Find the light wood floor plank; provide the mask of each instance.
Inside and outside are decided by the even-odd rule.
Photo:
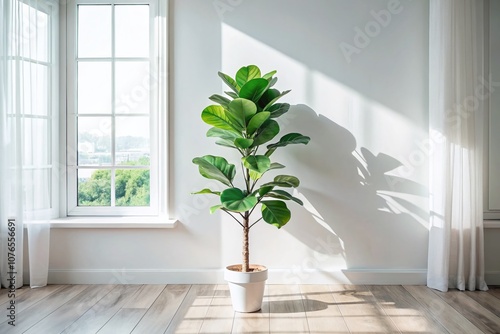
[[[402,333],[410,333],[414,332],[423,333],[448,333],[444,327],[432,317],[426,309],[401,286],[370,286],[369,288],[376,299],[378,304],[391,319]]]
[[[296,285],[267,285],[262,311],[253,313],[238,313],[233,311],[227,284],[219,285],[67,285],[28,289],[16,296],[16,327],[9,326],[5,319],[0,325],[0,333],[56,334],[83,333],[87,334],[172,333],[196,334],[201,333],[233,334],[242,333],[274,334],[399,333],[450,333],[455,334],[500,333],[500,296],[497,288],[486,292],[465,292],[453,291],[441,293],[423,286]]]
[[[199,332],[212,300],[215,291],[216,285],[192,285],[176,313],[165,333],[169,334],[178,333],[190,334]]]
[[[455,309],[484,333],[496,334],[500,333],[500,319],[494,314],[482,306],[462,291],[455,290],[451,290],[445,293],[436,291],[435,293],[439,296]]]
[[[24,292],[20,294],[16,293],[15,304],[15,311],[17,315],[26,309],[39,302],[51,294],[55,293],[64,287],[60,285],[52,285],[42,289],[38,288],[32,289],[28,287],[24,288]],[[6,308],[10,306],[10,301],[1,305],[0,314],[0,322],[5,322],[7,318],[7,315],[10,311]]]
[[[86,312],[76,321],[63,332],[65,334],[81,334],[94,333],[98,332],[100,328],[104,326],[141,287],[140,285],[116,285],[112,290],[91,308]]]
[[[146,309],[150,308],[155,301],[164,289],[165,289],[166,285],[158,285],[142,285],[138,291],[134,295],[124,306],[123,308],[135,308],[139,309],[141,308]]]
[[[181,304],[191,285],[167,285],[131,333],[137,334],[142,333],[146,334],[157,333],[164,333],[169,325],[177,310]]]
[[[101,334],[108,334],[131,333],[148,310],[145,308],[122,308],[96,333]]]
[[[420,303],[428,309],[433,316],[445,329],[451,333],[457,333],[478,334],[482,333],[478,328],[465,318],[451,306],[443,300],[432,290],[424,286],[405,286],[404,288]]]
[[[473,299],[498,317],[500,317],[500,299],[491,294],[487,291],[465,291],[465,293],[469,297]]]
[[[17,314],[17,319],[15,328],[13,328],[6,323],[2,323],[0,326],[0,333],[8,333],[10,334],[23,333],[70,300],[90,287],[87,285],[67,285],[58,290],[21,312]],[[41,291],[50,288],[50,286],[42,288],[37,288]]]
[[[494,296],[499,299],[500,299],[500,286],[492,286],[494,287],[489,287],[488,293]]]
[[[212,299],[206,315],[201,327],[200,333],[231,333],[234,319],[234,313],[231,302],[229,289],[226,283],[222,285],[217,285]]]
[[[303,298],[304,306],[309,329],[312,333],[349,333],[349,331],[338,306],[328,285],[301,285],[300,287]]]
[[[376,299],[367,287],[358,285],[330,285],[335,300],[350,331],[353,332],[375,332],[398,333],[398,329],[392,320],[377,303]]]
[[[270,315],[270,331],[273,333],[308,333],[309,329],[306,317],[306,314],[299,285],[269,285],[268,288],[269,293]]]
[[[9,289],[3,288],[0,291],[1,291],[0,296],[0,305],[3,309],[3,304],[6,303],[10,302],[11,298],[12,299],[9,295]],[[20,296],[29,291],[32,290],[31,288],[27,286],[23,286],[22,288],[18,289],[15,290],[15,296],[17,300]]]
[[[74,322],[97,303],[100,300],[110,292],[113,287],[112,285],[92,285],[60,307],[53,312],[28,330],[24,334],[55,333],[60,333]]]

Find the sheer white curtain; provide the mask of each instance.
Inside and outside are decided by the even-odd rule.
[[[33,0],[0,0],[0,160],[0,273],[2,286],[9,287],[15,281],[15,286],[20,287],[23,283],[23,255],[24,227],[27,227],[27,234],[30,268],[30,283],[32,287],[47,285],[50,226],[48,222],[55,210],[55,190],[53,184],[57,176],[54,164],[57,124],[57,100],[54,89],[57,85],[57,67],[55,49],[56,43],[57,5],[49,1]]]
[[[488,92],[483,75],[484,49],[483,30],[483,0],[440,0],[430,2],[430,130],[434,134],[433,138],[440,138],[430,160],[431,211],[427,286],[443,291],[453,288],[473,290],[477,289],[488,290],[484,278],[483,210],[482,189],[484,112],[483,104]]]

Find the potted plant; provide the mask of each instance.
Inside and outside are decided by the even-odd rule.
[[[291,106],[287,103],[277,103],[279,99],[287,94],[289,90],[281,92],[273,87],[277,81],[275,70],[261,76],[261,70],[254,64],[240,68],[234,78],[219,71],[219,76],[231,90],[225,92],[227,97],[216,94],[208,98],[217,104],[208,105],[201,113],[202,120],[211,126],[206,135],[217,138],[216,144],[236,150],[241,156],[240,164],[242,170],[238,183],[235,179],[237,166],[228,162],[224,157],[209,155],[194,158],[192,163],[197,164],[202,177],[219,181],[225,187],[222,191],[204,189],[193,194],[212,194],[220,198],[220,203],[210,208],[211,213],[221,210],[233,218],[241,227],[243,232],[242,263],[226,267],[224,277],[228,281],[234,309],[239,312],[254,312],[261,308],[267,272],[267,267],[250,264],[249,257],[249,233],[251,228],[261,220],[278,228],[283,227],[290,219],[291,213],[284,201],[290,200],[302,205],[302,201],[281,188],[295,188],[299,186],[299,178],[289,175],[276,175],[273,180],[263,183],[262,178],[268,171],[285,168],[281,163],[271,161],[271,156],[277,149],[293,144],[307,144],[311,138],[298,133],[288,133],[275,142],[270,142],[280,133],[280,127],[276,119],[286,113]],[[252,215],[260,211],[259,218],[252,220]]]

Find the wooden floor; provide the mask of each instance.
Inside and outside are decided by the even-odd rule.
[[[8,324],[8,308],[10,300],[6,289],[0,290],[0,333],[20,333],[41,334],[64,333],[144,333],[148,334],[165,333],[329,333],[489,333],[500,333],[500,288],[492,288],[487,292],[465,292],[453,291],[442,293],[420,286],[286,285],[267,285],[262,311],[255,313],[245,314],[233,312],[228,291],[226,285],[52,285],[47,287],[35,289],[25,288],[17,290],[16,301],[15,327]]]

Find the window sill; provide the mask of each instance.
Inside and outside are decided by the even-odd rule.
[[[97,228],[121,228],[125,229],[132,228],[148,229],[155,228],[159,228],[164,229],[169,228],[173,228],[178,224],[178,220],[174,219],[169,219],[161,217],[65,217],[67,218],[62,218],[50,220],[51,228],[80,228],[88,228],[92,229]]]
[[[484,228],[500,228],[500,220],[484,220],[483,222]]]

